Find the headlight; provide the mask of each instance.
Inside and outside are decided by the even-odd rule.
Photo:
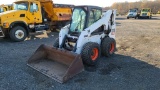
[[[4,22],[6,23],[3,23],[3,27],[9,27],[9,23],[8,22]]]

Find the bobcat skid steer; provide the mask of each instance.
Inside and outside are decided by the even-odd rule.
[[[90,65],[95,65],[97,61],[101,54],[105,56],[111,56],[115,51],[116,46],[115,37],[116,27],[115,20],[116,10],[108,10],[102,17],[102,8],[95,6],[75,6],[73,10],[72,20],[69,25],[68,25],[61,29],[59,36],[55,41],[52,47],[44,45],[41,45],[37,50],[30,58],[28,61],[28,65],[33,68],[40,72],[61,83],[63,83],[74,76],[84,70],[83,62],[84,63]]]

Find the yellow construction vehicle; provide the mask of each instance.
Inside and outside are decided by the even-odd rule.
[[[139,14],[139,18],[144,18],[151,19],[152,17],[152,10],[149,8],[143,8],[141,11],[140,16]]]
[[[11,10],[13,10],[13,8],[12,4],[5,5],[3,4],[1,5],[0,6],[0,13]]]
[[[41,45],[36,51],[29,59],[28,61],[28,65],[36,70],[61,83],[63,83],[74,76],[75,75],[81,72],[84,68],[83,63],[90,65],[95,65],[99,59],[101,55],[109,57],[110,56],[115,52],[116,48],[115,34],[116,32],[116,24],[115,20],[116,14],[116,10],[108,10],[104,13],[102,15],[102,9],[101,7],[93,6],[77,6],[73,8],[73,13],[71,23],[66,26],[62,28],[59,34],[59,36],[55,41],[52,48],[52,46]]]
[[[18,0],[14,2],[13,5],[14,10],[8,11],[0,14],[0,37],[5,37],[9,36],[11,40],[16,41],[23,41],[28,36],[30,32],[39,32],[43,30],[53,29],[59,28],[65,25],[71,19],[72,11],[71,13],[72,8],[68,7],[55,7],[52,0]]]

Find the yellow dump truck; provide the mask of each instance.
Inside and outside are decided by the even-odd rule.
[[[150,8],[143,8],[141,11],[139,18],[144,18],[151,19],[152,17],[152,12]]]
[[[59,28],[66,24],[67,22],[71,20],[72,10],[72,8],[68,7],[57,7],[54,5],[52,0],[18,0],[14,2],[13,5],[14,10],[3,12],[5,13],[0,13],[0,37],[10,37],[11,40],[16,41],[23,41],[28,36],[30,32],[38,32],[44,30],[48,30],[49,28],[56,29],[54,28]]]
[[[5,5],[3,4],[1,5],[0,6],[0,13],[7,11],[14,9],[13,8],[12,4]]]

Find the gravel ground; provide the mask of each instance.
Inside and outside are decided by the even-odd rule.
[[[0,90],[160,90],[160,78],[159,80],[160,73],[160,44],[160,40],[159,36],[160,32],[160,27],[159,16],[154,16],[151,20],[143,19],[139,20],[131,19],[127,19],[123,16],[117,16],[117,36],[116,38],[118,51],[111,57],[107,58],[105,57],[101,57],[98,63],[95,67],[85,67],[85,71],[77,75],[70,80],[66,83],[62,84],[58,83],[55,81],[36,71],[26,65],[26,62],[38,47],[42,44],[52,45],[55,39],[58,35],[58,33],[51,33],[48,38],[31,37],[31,40],[27,40],[23,42],[12,42],[9,40],[4,39],[0,39],[0,47],[1,45],[0,52]],[[44,36],[39,36],[42,37]]]

